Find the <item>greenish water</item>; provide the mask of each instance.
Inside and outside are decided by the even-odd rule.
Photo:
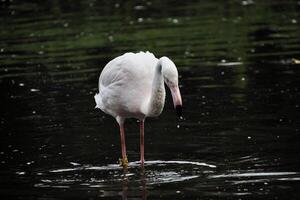
[[[203,1],[47,1],[40,2],[13,0],[1,0],[0,5],[0,100],[0,196],[4,199],[287,199],[298,199],[300,183],[299,119],[300,115],[300,65],[295,63],[293,59],[300,59],[300,15],[300,1],[259,0]],[[118,128],[114,119],[95,109],[94,96],[98,89],[98,77],[104,65],[113,58],[126,52],[142,51],[152,51],[157,57],[168,56],[176,63],[179,71],[183,106],[184,120],[179,122],[172,107],[171,96],[167,94],[165,109],[160,117],[147,119],[145,126],[145,146],[146,166],[145,171],[141,171],[137,162],[139,158],[139,137],[137,120],[129,120],[126,125],[127,150],[131,167],[125,175],[116,163],[121,155]]]

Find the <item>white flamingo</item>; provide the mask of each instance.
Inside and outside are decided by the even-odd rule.
[[[122,157],[121,164],[124,168],[128,166],[128,162],[126,152],[124,125],[125,118],[135,118],[140,120],[140,161],[142,166],[144,166],[144,122],[146,117],[154,117],[160,115],[163,109],[165,101],[165,91],[164,82],[169,88],[172,95],[174,106],[178,115],[181,116],[182,102],[180,91],[178,85],[178,74],[176,66],[169,58],[165,57],[158,59],[150,52],[142,52],[138,53],[127,53],[112,60],[105,66],[100,75],[99,80],[99,93],[94,96],[96,103],[96,108],[100,108],[104,112],[114,117],[118,123],[120,128],[121,143],[122,149]]]

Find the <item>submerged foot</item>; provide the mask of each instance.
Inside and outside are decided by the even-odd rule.
[[[140,160],[141,166],[143,168],[144,168],[145,162],[144,158],[143,160]]]
[[[120,166],[124,167],[122,168],[127,168],[128,166],[128,161],[127,157],[123,158],[122,159],[120,158],[119,160]]]

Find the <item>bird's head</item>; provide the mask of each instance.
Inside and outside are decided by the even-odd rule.
[[[166,57],[161,57],[160,60],[162,67],[162,74],[164,78],[164,81],[169,88],[171,92],[174,105],[174,107],[176,110],[177,115],[180,117],[182,117],[182,101],[180,92],[178,84],[178,73],[177,69],[175,65],[170,59]]]

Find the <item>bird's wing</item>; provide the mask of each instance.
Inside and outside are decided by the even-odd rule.
[[[152,72],[157,62],[157,60],[152,53],[146,52],[147,53],[142,52],[138,53],[127,53],[114,59],[107,64],[103,70],[100,76],[99,81],[99,85],[106,87],[111,85],[120,84],[125,81],[130,81],[147,78],[153,78]]]

